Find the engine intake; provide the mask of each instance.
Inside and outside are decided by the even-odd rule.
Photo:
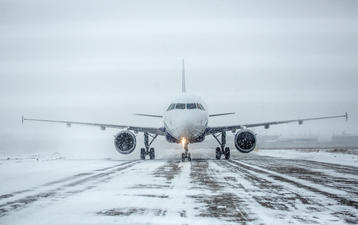
[[[121,131],[115,136],[114,143],[115,146],[117,151],[118,152],[122,154],[128,154],[132,153],[135,149],[136,145],[136,138],[134,134],[132,132],[128,131]]]
[[[244,153],[248,153],[255,149],[256,145],[256,137],[254,133],[251,130],[245,129],[237,132],[237,133],[235,136],[235,146],[240,152]]]

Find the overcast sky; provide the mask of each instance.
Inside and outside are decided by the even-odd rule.
[[[210,124],[235,124],[326,115],[342,114],[347,110],[351,115],[351,120],[347,123],[342,120],[308,123],[303,126],[285,125],[267,130],[257,129],[258,133],[300,135],[311,134],[328,137],[335,133],[358,133],[358,99],[358,2],[341,0],[257,1],[223,1],[171,1],[65,0],[61,1],[49,0],[0,0],[0,141],[10,137],[20,140],[25,136],[33,138],[39,135],[57,137],[76,136],[79,131],[83,134],[85,130],[64,130],[53,125],[27,124],[21,127],[20,118],[22,114],[34,117],[155,126],[161,125],[157,119],[132,117],[131,112],[162,114],[172,97],[180,92],[181,59],[186,58],[187,91],[201,95],[207,102],[211,113],[231,111],[238,112],[235,116],[213,119]],[[106,135],[112,138],[115,131],[106,131]],[[101,131],[95,130],[91,134],[95,135]]]

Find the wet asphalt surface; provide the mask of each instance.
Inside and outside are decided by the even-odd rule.
[[[196,159],[191,162],[183,162],[179,160],[129,161],[118,161],[117,165],[77,174],[34,187],[1,195],[0,200],[0,224],[21,224],[24,220],[16,221],[17,217],[28,218],[24,221],[36,221],[41,215],[60,210],[65,215],[77,214],[78,218],[85,217],[90,219],[81,220],[81,224],[140,224],[140,221],[150,224],[308,224],[358,224],[358,167],[347,166],[303,160],[293,160],[262,156],[252,154],[242,159],[222,160]],[[76,224],[78,219],[74,218],[67,221],[54,221],[54,224]],[[95,196],[101,199],[100,204],[89,204],[99,200],[91,200]],[[66,207],[56,207],[66,203]],[[47,213],[46,208],[53,209]],[[42,224],[41,222],[33,223],[28,224]],[[80,205],[91,205],[86,207]]]

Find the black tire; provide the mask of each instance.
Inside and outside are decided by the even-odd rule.
[[[219,160],[221,159],[221,154],[222,156],[221,150],[218,146],[216,149],[216,159]]]
[[[142,160],[145,160],[145,154],[146,156],[145,152],[145,149],[143,148],[141,148],[140,157]]]
[[[230,158],[230,148],[228,147],[226,147],[224,153],[226,161],[227,160],[231,159]]]
[[[154,148],[150,148],[149,155],[151,160],[155,159],[155,152]]]
[[[182,162],[186,161],[185,160],[185,155],[186,154],[182,153]]]
[[[192,154],[188,153],[188,161],[191,161],[191,155]]]

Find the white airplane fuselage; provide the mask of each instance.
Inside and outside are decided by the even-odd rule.
[[[167,133],[178,141],[190,143],[202,136],[203,136],[208,125],[208,120],[209,116],[207,111],[207,107],[204,101],[200,97],[184,93],[173,100],[168,109],[165,113],[163,119],[164,125]],[[171,109],[171,105],[173,107],[174,104],[174,108]]]

